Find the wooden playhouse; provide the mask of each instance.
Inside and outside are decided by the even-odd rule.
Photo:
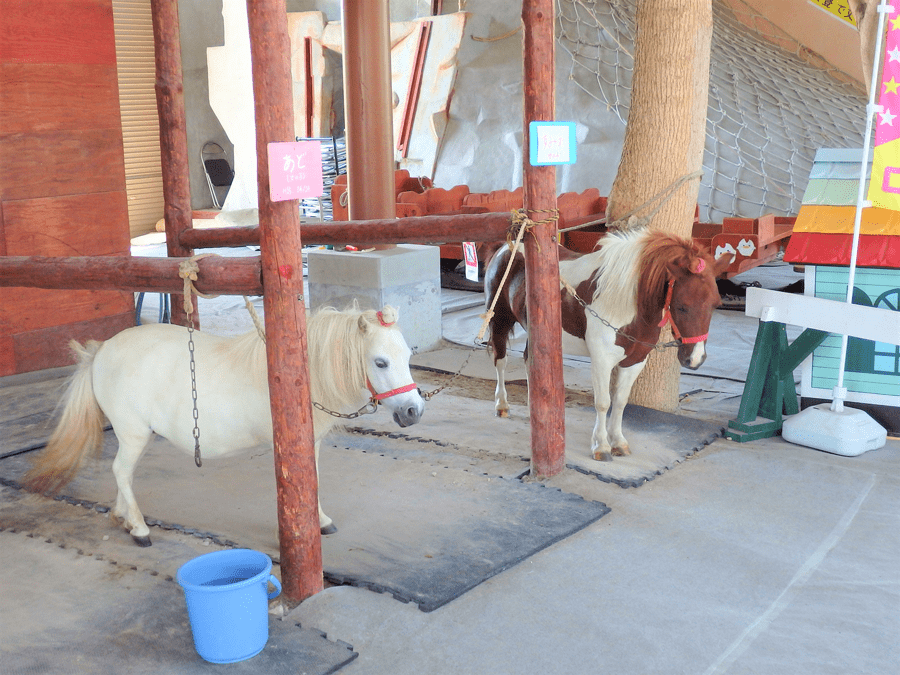
[[[861,149],[820,149],[817,153],[791,238],[784,255],[784,260],[805,269],[805,294],[845,302],[846,296],[862,156]],[[900,311],[900,212],[873,207],[863,209],[853,293],[853,304]],[[892,433],[900,433],[900,346],[849,337],[844,383],[848,391],[847,403],[868,413]],[[801,388],[801,408],[831,400],[840,365],[841,335],[831,334],[802,365]]]

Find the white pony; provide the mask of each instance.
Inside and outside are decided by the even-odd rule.
[[[153,432],[163,437],[185,452],[194,453],[194,425],[187,328],[165,324],[149,324],[125,330],[105,342],[70,343],[79,361],[63,398],[61,418],[47,445],[23,480],[27,488],[41,493],[58,491],[76,475],[86,456],[100,454],[104,413],[110,422],[120,445],[112,467],[119,491],[113,512],[140,546],[150,546],[149,531],[131,488],[135,468]],[[409,372],[410,350],[396,324],[398,311],[388,305],[381,312],[324,308],[309,317],[307,329],[312,401],[331,411],[347,414],[357,411],[368,402],[387,404],[401,428],[419,422],[425,404]],[[213,458],[273,445],[273,432],[269,398],[265,345],[256,330],[239,337],[220,337],[197,331],[193,333],[197,399],[203,458]],[[322,438],[340,419],[316,407],[313,411],[316,462]],[[327,535],[337,530],[319,506],[320,530]]]

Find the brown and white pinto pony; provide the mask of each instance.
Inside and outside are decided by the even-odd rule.
[[[708,252],[699,250],[691,241],[655,230],[641,229],[611,232],[601,239],[596,250],[580,256],[560,247],[560,274],[597,315],[616,328],[618,332],[595,317],[565,290],[561,288],[563,353],[590,357],[596,416],[590,449],[594,460],[611,461],[613,455],[630,455],[629,445],[622,432],[622,415],[633,385],[658,340],[662,327],[669,322],[678,342],[678,359],[683,366],[696,370],[706,359],[705,345],[712,313],[721,303],[715,280],[731,263],[730,255],[715,260]],[[506,417],[509,409],[505,384],[508,336],[517,323],[527,330],[524,256],[518,254],[498,299],[490,323],[490,339],[497,375],[495,406],[497,416]],[[494,254],[484,273],[487,307],[491,303],[509,260],[510,249],[504,246]],[[611,398],[610,387],[612,370],[617,369],[617,386]]]

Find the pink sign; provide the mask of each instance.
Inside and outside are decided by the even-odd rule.
[[[295,199],[318,197],[324,193],[321,160],[321,143],[317,141],[298,141],[293,142],[269,143],[268,148],[268,158],[270,189],[270,197],[273,202]]]

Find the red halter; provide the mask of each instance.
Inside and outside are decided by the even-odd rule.
[[[418,389],[420,387],[414,382],[410,382],[409,384],[405,384],[401,387],[387,391],[382,394],[377,393],[372,387],[372,383],[369,383],[369,389],[372,393],[372,398],[377,401],[382,401],[385,399],[398,394],[403,394],[414,389]]]
[[[662,321],[657,325],[662,329],[667,323],[671,323],[673,335],[684,344],[693,344],[706,341],[708,338],[708,333],[699,336],[691,337],[683,337],[676,325],[672,317],[670,307],[674,289],[675,279],[671,278],[669,282]],[[703,267],[699,267],[701,272]]]
[[[382,393],[377,393],[374,389],[367,377],[367,386],[372,395],[372,400],[380,401],[390,397],[411,391],[418,388],[417,384],[413,382],[407,385]],[[377,311],[376,315],[381,326],[386,327],[393,326],[395,322],[385,322],[382,311]]]
[[[367,386],[372,395],[372,399],[376,401],[380,401],[387,398],[414,390],[418,388],[417,384],[413,382],[407,385],[402,386],[383,393],[377,393],[369,381],[367,379]]]

